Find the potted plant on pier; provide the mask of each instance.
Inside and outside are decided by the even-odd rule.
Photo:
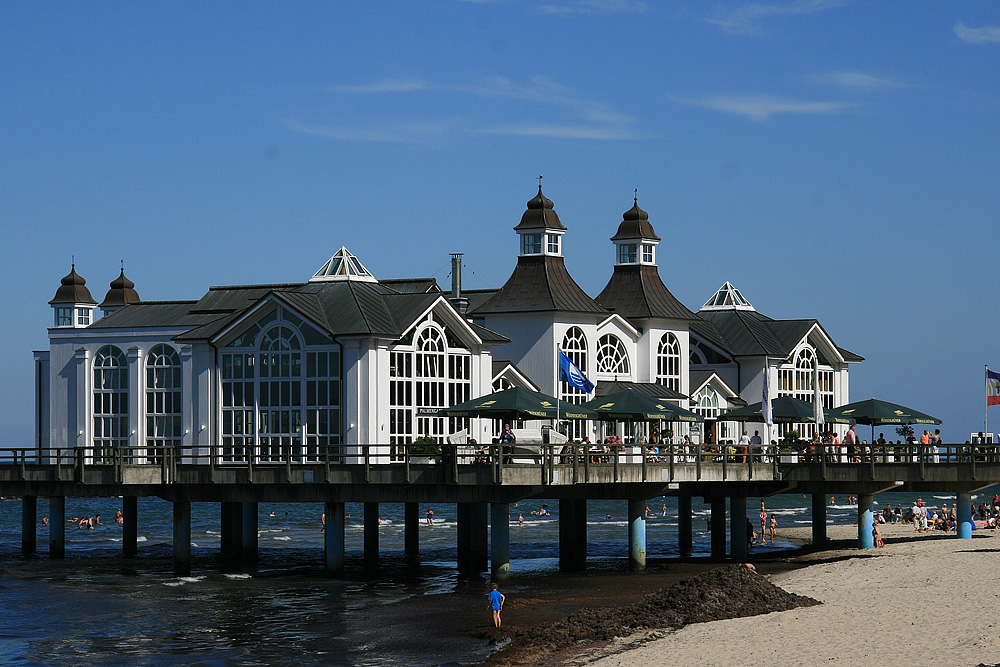
[[[798,451],[794,446],[799,439],[800,435],[798,431],[793,429],[786,432],[783,437],[784,445],[789,449],[785,453],[781,454],[779,461],[782,463],[798,463]]]
[[[419,464],[434,464],[437,456],[440,452],[440,448],[437,444],[434,438],[428,435],[424,435],[416,439],[413,444],[409,446],[410,463]]]

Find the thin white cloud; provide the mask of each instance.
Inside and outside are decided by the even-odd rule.
[[[871,90],[897,88],[906,86],[902,82],[885,76],[861,72],[841,71],[818,73],[809,78],[814,82],[847,89],[867,89]]]
[[[737,8],[716,19],[709,19],[708,22],[719,26],[723,31],[733,34],[752,34],[761,32],[762,23],[769,18],[812,14],[845,5],[845,0],[796,0],[792,2],[781,4],[766,4],[754,3]]]
[[[539,11],[548,14],[566,16],[593,14],[631,13],[641,13],[647,10],[647,4],[640,0],[575,0],[559,4],[553,4],[543,5],[538,8]]]
[[[333,92],[348,94],[357,94],[361,95],[393,93],[407,93],[420,91],[426,89],[426,82],[419,78],[411,78],[413,79],[385,80],[368,84],[356,85],[339,85],[330,87],[329,90]]]
[[[298,119],[286,119],[282,124],[291,131],[342,141],[426,143],[446,135],[451,138],[460,135],[494,135],[548,137],[562,139],[619,140],[640,138],[634,128],[635,120],[607,103],[589,99],[546,77],[536,76],[524,84],[502,77],[496,77],[475,83],[458,85],[435,85],[420,79],[386,80],[370,84],[330,86],[325,89],[338,95],[359,96],[384,93],[423,93],[453,99],[455,104],[440,106],[450,108],[471,107],[468,121],[430,119],[423,122],[398,122],[388,117],[382,123],[368,119],[356,126],[346,123],[304,122]],[[499,106],[504,99],[525,102],[518,106],[536,117],[553,117],[553,123],[510,122]]]
[[[968,43],[974,44],[993,43],[1000,43],[1000,25],[994,25],[984,26],[980,28],[972,28],[965,26],[960,20],[953,28],[954,33],[962,40]]]
[[[778,114],[793,114],[826,115],[843,114],[853,109],[856,105],[846,103],[796,100],[765,95],[719,95],[700,98],[669,98],[674,101],[725,113],[745,116],[759,122],[765,121]]]

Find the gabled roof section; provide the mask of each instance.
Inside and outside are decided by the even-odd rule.
[[[240,285],[236,286],[216,286],[210,287],[208,292],[191,308],[193,313],[212,313],[219,315],[244,310],[271,292],[296,290],[303,287],[303,283],[287,284]]]
[[[504,376],[515,385],[524,387],[533,391],[540,391],[539,387],[524,373],[512,362],[508,360],[494,360],[492,362],[492,382],[495,382],[499,377]]]
[[[443,293],[435,278],[415,278],[413,279],[385,279],[379,280],[380,284],[401,293]]]
[[[595,392],[595,396],[604,396],[622,391],[633,390],[652,397],[675,401],[680,400],[688,400],[688,396],[657,383],[645,383],[621,381],[599,381],[596,386]]]
[[[689,383],[692,399],[707,384],[713,381],[725,390],[727,401],[732,405],[745,405],[746,401],[739,397],[739,393],[714,370],[694,370],[689,372]]]
[[[658,274],[658,268],[653,265],[631,264],[627,265],[616,265],[609,282],[595,300],[598,304],[616,312],[629,319],[662,318],[689,321],[698,320],[697,316],[676,299],[663,283]]]
[[[191,310],[196,301],[147,301],[129,304],[90,325],[87,329],[166,327],[197,327],[224,317],[219,313],[195,313]]]
[[[699,313],[705,324],[694,322],[691,326],[692,332],[715,345],[717,340],[722,343],[722,347],[735,357],[746,356],[766,356],[778,358],[787,358],[805,337],[815,329],[828,341],[830,348],[837,351],[845,361],[850,363],[863,361],[863,357],[839,348],[818,321],[814,319],[786,320],[776,320],[755,311],[729,309],[731,310],[703,311]]]
[[[754,308],[731,283],[727,281],[704,305],[700,310],[705,311],[732,310],[743,310],[754,311]]]
[[[549,255],[523,255],[518,258],[514,271],[502,288],[486,301],[474,309],[470,308],[469,314],[475,316],[490,314],[529,312],[568,312],[606,315],[608,311],[588,296],[574,281],[565,267],[564,257]]]
[[[377,280],[346,247],[342,246],[316,273],[309,282],[332,282],[345,281],[368,282],[377,282]]]

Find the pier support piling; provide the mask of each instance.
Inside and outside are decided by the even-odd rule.
[[[22,528],[21,532],[22,554],[25,556],[30,556],[36,551],[37,535],[36,529],[37,517],[37,496],[22,496]]]
[[[65,557],[65,530],[66,526],[65,509],[65,497],[61,496],[49,497],[49,559],[61,559]]]
[[[691,554],[693,545],[692,534],[692,496],[688,495],[681,495],[677,497],[678,505],[678,546],[679,552],[682,556]]]
[[[458,503],[456,507],[456,548],[457,568],[460,573],[467,573],[471,571],[470,557],[471,545],[471,512],[467,503]]]
[[[957,537],[961,539],[971,539],[974,526],[972,515],[972,501],[971,492],[958,492],[956,495],[956,503],[957,507],[956,512],[957,524],[956,529]]]
[[[711,559],[717,561],[724,561],[727,555],[726,542],[726,510],[725,499],[705,499],[710,505],[711,510],[710,527]]]
[[[375,502],[365,502],[363,506],[363,530],[364,552],[364,560],[371,562],[375,562],[378,560],[379,548],[379,503]]]
[[[587,500],[559,500],[559,565],[561,570],[570,571],[585,569],[587,552]]]
[[[820,494],[814,493],[812,496],[812,545],[819,545],[825,544],[827,540],[827,498],[825,494]]]
[[[646,529],[645,510],[646,504],[645,500],[628,500],[629,546],[629,554],[630,568],[633,572],[646,570]]]
[[[415,502],[408,502],[404,504],[404,553],[407,555],[417,555],[419,552],[419,504]]]
[[[872,532],[873,528],[874,510],[874,496],[871,494],[859,494],[857,502],[858,504],[858,545],[860,549],[869,549],[875,546]]]
[[[730,501],[730,554],[732,562],[745,563],[748,559],[749,546],[747,528],[746,497],[731,496]]]
[[[240,561],[244,568],[252,569],[256,568],[258,556],[259,516],[258,501],[242,502],[241,540]]]
[[[123,505],[122,509],[123,525],[123,529],[122,548],[124,557],[135,557],[137,553],[138,533],[137,496],[122,496]]]
[[[508,579],[510,574],[509,551],[509,503],[492,503],[490,507],[491,511],[490,523],[491,531],[490,540],[491,574],[492,578],[497,581],[503,581]]]
[[[345,564],[345,502],[326,502],[324,506],[325,512],[324,541],[324,565],[326,573],[335,576],[343,575]]]
[[[487,571],[489,567],[489,503],[471,503],[471,540],[470,559],[471,571],[477,573]]]
[[[173,573],[178,576],[188,576],[191,571],[191,505],[189,501],[173,501]]]

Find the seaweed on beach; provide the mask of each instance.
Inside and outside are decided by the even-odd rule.
[[[494,654],[485,662],[489,665],[517,665],[534,656],[560,650],[582,641],[608,641],[644,630],[675,629],[694,623],[758,615],[821,604],[814,599],[790,593],[772,584],[766,577],[756,574],[743,565],[734,564],[703,573],[653,593],[633,604],[619,608],[582,609],[572,614],[562,621],[542,627],[514,627],[504,628],[511,641],[505,649]]]

